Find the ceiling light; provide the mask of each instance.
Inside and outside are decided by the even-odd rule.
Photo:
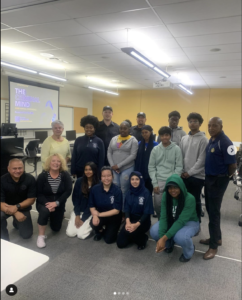
[[[147,65],[152,68],[155,66],[149,62],[141,56],[136,53],[137,52],[132,51],[131,54],[132,55],[137,58],[137,59],[141,61]]]
[[[7,63],[1,61],[1,65],[7,66],[13,68],[28,72],[33,73],[35,73],[36,75],[37,71],[32,70],[21,67]]]
[[[40,53],[40,55],[47,58],[51,58],[55,56],[54,55],[49,53]]]
[[[125,47],[127,48],[121,48],[122,51],[130,56],[134,58],[138,61],[144,64],[150,68],[157,73],[166,78],[169,78],[171,75],[166,72],[162,70],[151,61],[136,50],[134,48],[130,47]]]
[[[39,73],[39,75],[51,78],[58,80],[64,81],[68,81],[66,79],[58,77],[51,75],[50,75],[43,73]]]
[[[105,90],[98,88],[90,86],[87,87],[90,89],[95,90],[103,92],[110,94],[116,95],[120,95],[118,93],[106,90]]]
[[[96,90],[104,92],[104,90],[97,88],[89,86],[87,87],[90,89]]]
[[[189,94],[191,95],[194,94],[190,91],[192,90],[187,89],[186,87],[181,84],[178,84],[178,85],[181,89],[185,91]]]

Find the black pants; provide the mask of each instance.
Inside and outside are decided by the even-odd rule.
[[[114,243],[115,242],[117,238],[117,234],[121,224],[122,218],[122,212],[121,212],[117,215],[116,215],[109,217],[99,217],[100,221],[99,225],[96,226],[92,224],[93,219],[91,219],[90,224],[90,225],[94,230],[96,234],[99,233],[99,232],[103,227],[105,224],[105,230],[104,228],[103,235],[104,241],[108,244]]]
[[[128,244],[133,242],[139,246],[144,246],[147,240],[147,236],[145,233],[150,229],[151,223],[149,218],[147,221],[146,221],[138,227],[135,231],[130,233],[130,232],[125,229],[125,223],[121,230],[118,236],[117,240],[117,244],[118,248],[125,248]],[[139,220],[135,221],[131,221],[131,223],[135,223]]]
[[[15,228],[19,230],[19,233],[22,238],[27,239],[31,237],[33,233],[33,226],[30,211],[21,211],[21,213],[22,213],[27,217],[25,221],[21,222],[17,221],[17,220],[13,215],[13,224]],[[1,211],[1,239],[3,239],[9,241],[9,234],[7,228],[7,219],[12,216],[5,213],[6,212]]]
[[[65,207],[61,206],[60,207],[56,207],[54,212],[50,212],[48,208],[47,208],[43,205],[37,202],[36,207],[39,213],[38,221],[37,221],[39,225],[44,226],[46,226],[48,222],[48,219],[50,219],[50,226],[52,230],[57,232],[61,229],[62,225],[63,217],[64,217]]]
[[[217,241],[221,239],[222,239],[221,229],[220,226],[220,211],[223,197],[228,185],[229,181],[229,177],[227,176],[222,177],[216,176],[206,176],[205,181],[205,199],[206,207],[209,217],[209,227],[210,239],[210,243],[209,247],[212,249],[217,249],[218,246]]]
[[[152,196],[153,190],[153,186],[150,178],[149,178],[145,180],[145,186],[149,191]]]
[[[203,179],[199,179],[191,176],[191,177],[184,179],[183,177],[183,180],[188,192],[194,196],[196,200],[196,207],[197,215],[199,219],[200,224],[201,222],[201,213],[202,209],[201,204],[201,191],[204,185],[204,181]]]

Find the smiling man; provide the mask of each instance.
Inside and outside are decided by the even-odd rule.
[[[132,126],[131,131],[131,135],[133,135],[138,141],[139,142],[141,141],[142,137],[142,127],[145,126],[146,120],[146,114],[143,112],[139,112],[137,115],[137,124],[136,126]]]
[[[220,211],[223,197],[229,183],[229,178],[232,177],[236,169],[236,161],[234,147],[231,141],[224,133],[222,120],[218,117],[214,117],[209,120],[208,127],[208,131],[211,137],[206,149],[205,172],[205,197],[206,207],[209,217],[209,229],[210,239],[200,240],[200,244],[210,245],[208,250],[203,257],[206,260],[214,258],[217,253],[217,249],[222,243],[222,237],[220,225]]]
[[[8,173],[1,177],[1,239],[9,240],[9,236],[7,228],[7,219],[12,216],[13,218],[13,226],[20,231],[18,232],[22,238],[27,239],[31,237],[33,233],[33,228],[31,216],[30,212],[31,206],[35,201],[36,195],[36,183],[35,179],[32,175],[24,173],[24,166],[22,161],[18,159],[13,159],[9,161],[8,169]]]

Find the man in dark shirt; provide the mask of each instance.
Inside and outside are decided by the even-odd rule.
[[[35,201],[36,195],[36,183],[35,179],[32,175],[24,173],[24,166],[22,161],[18,159],[13,159],[9,161],[8,169],[8,173],[1,176],[1,239],[9,240],[9,236],[7,228],[7,220],[11,215],[13,218],[13,226],[17,229],[19,229],[20,236],[25,239],[27,239],[31,237],[33,233],[33,228],[31,216],[30,214],[31,206]]]
[[[131,128],[131,135],[132,135],[139,141],[137,142],[141,141],[142,135],[142,128],[145,124],[146,120],[146,114],[143,112],[139,112],[137,115],[137,125],[132,127]]]
[[[113,111],[112,107],[108,106],[104,106],[103,109],[102,116],[103,114],[103,122],[102,120],[99,124],[99,126],[96,130],[95,135],[101,139],[103,141],[105,149],[105,165],[108,166],[109,164],[107,158],[107,150],[111,140],[114,136],[119,135],[119,125],[113,122],[112,121]]]
[[[221,118],[216,117],[209,119],[208,130],[211,138],[206,149],[205,172],[205,199],[206,207],[209,217],[209,227],[210,239],[199,240],[201,244],[210,245],[208,250],[203,257],[205,260],[212,259],[216,255],[218,246],[222,245],[222,240],[220,224],[220,210],[223,197],[229,183],[229,180],[233,175],[236,169],[235,149],[230,139],[226,136],[222,130],[223,127]]]

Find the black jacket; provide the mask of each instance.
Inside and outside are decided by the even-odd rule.
[[[37,181],[37,203],[44,205],[48,202],[60,201],[59,202],[61,207],[65,206],[65,204],[72,191],[72,181],[70,176],[68,172],[66,171],[61,172],[61,181],[56,194],[53,193],[50,185],[48,181],[48,173],[44,171],[38,176]]]

